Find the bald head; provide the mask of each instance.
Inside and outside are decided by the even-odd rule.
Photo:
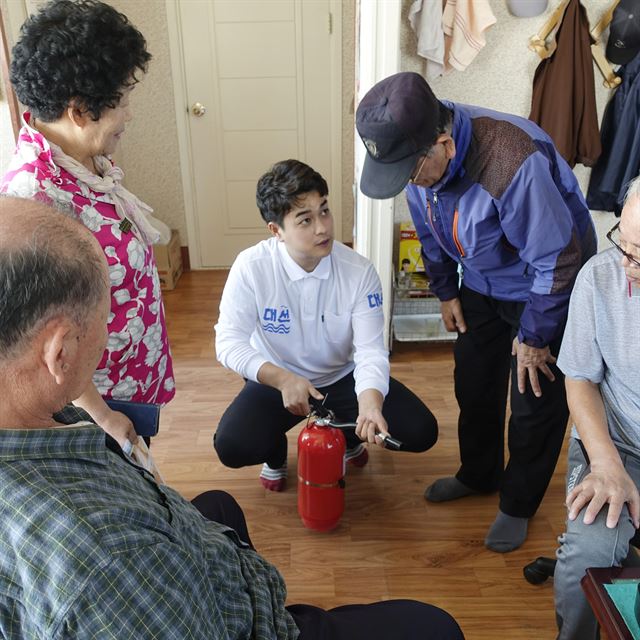
[[[108,286],[108,277],[105,259],[100,246],[90,232],[78,222],[41,203],[35,201],[9,197],[0,197],[0,361],[18,355],[25,350],[30,338],[43,324],[56,315],[66,316],[81,326],[105,297]]]

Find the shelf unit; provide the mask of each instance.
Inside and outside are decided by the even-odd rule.
[[[413,282],[398,283],[397,275],[394,282],[394,291],[392,313],[392,327],[394,339],[403,342],[410,342],[429,341],[434,342],[455,341],[457,333],[447,331],[441,319],[441,308],[440,301],[424,286],[415,286]]]

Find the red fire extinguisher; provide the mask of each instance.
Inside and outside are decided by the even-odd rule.
[[[346,440],[341,430],[330,425],[332,415],[324,418],[313,417],[300,434],[298,440],[298,510],[305,527],[321,531],[328,531],[337,526],[344,511],[345,466],[344,459],[346,447]]]
[[[357,426],[355,422],[337,422],[334,413],[310,397],[314,409],[309,422],[298,437],[298,511],[305,526],[320,531],[328,531],[336,527],[344,511],[345,469],[344,455],[346,450],[346,441],[342,430],[353,429]],[[380,438],[385,448],[399,451],[402,447],[402,442],[386,434],[380,434]]]

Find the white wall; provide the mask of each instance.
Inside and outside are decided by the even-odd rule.
[[[179,231],[182,245],[187,245],[186,221],[179,160],[177,131],[169,51],[167,19],[164,2],[160,0],[111,0],[110,4],[126,15],[147,40],[147,46],[153,57],[149,65],[148,72],[132,93],[133,120],[127,125],[127,130],[115,158],[124,171],[126,187],[153,208],[157,217]]]
[[[0,173],[3,173],[13,153],[14,147],[14,140],[9,108],[4,89],[4,82],[0,82]],[[11,24],[10,16],[7,10],[7,4],[8,0],[0,0],[0,10],[2,10],[6,36],[10,47],[14,36],[18,32],[19,24]],[[21,21],[24,14],[24,8],[20,6],[20,10],[16,11],[14,6],[14,12],[16,16],[15,21]]]
[[[437,97],[454,101],[478,105],[527,117],[530,111],[533,75],[540,61],[539,57],[528,49],[528,38],[537,32],[557,5],[560,0],[551,0],[545,14],[530,18],[517,18],[510,14],[504,0],[490,0],[490,4],[497,21],[486,33],[487,44],[468,68],[464,72],[455,71],[430,83]],[[408,10],[413,0],[403,0],[403,11],[401,29],[401,70],[424,73],[423,59],[416,55],[416,38],[407,21]],[[609,90],[604,88],[600,71],[594,66],[597,108],[600,120],[610,94]],[[581,0],[593,27],[610,3],[602,0]],[[607,244],[603,234],[613,225],[613,215],[593,211],[594,222],[599,231],[600,247],[605,249]],[[396,201],[396,222],[410,219],[404,196],[397,196]],[[578,164],[575,171],[582,189],[586,193],[590,169]]]
[[[354,126],[355,85],[356,43],[356,0],[342,0],[342,126],[342,183],[340,187],[342,191],[342,237],[345,242],[353,241],[353,234],[355,210],[354,197]],[[333,192],[339,185],[328,185]]]
[[[4,170],[10,160],[11,155],[14,147],[13,138],[13,134],[9,110],[3,91],[4,87],[0,85],[0,170]]]

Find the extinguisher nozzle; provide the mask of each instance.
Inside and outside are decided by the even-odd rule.
[[[388,435],[384,436],[381,435],[382,440],[385,448],[396,451],[402,449],[402,442]]]

